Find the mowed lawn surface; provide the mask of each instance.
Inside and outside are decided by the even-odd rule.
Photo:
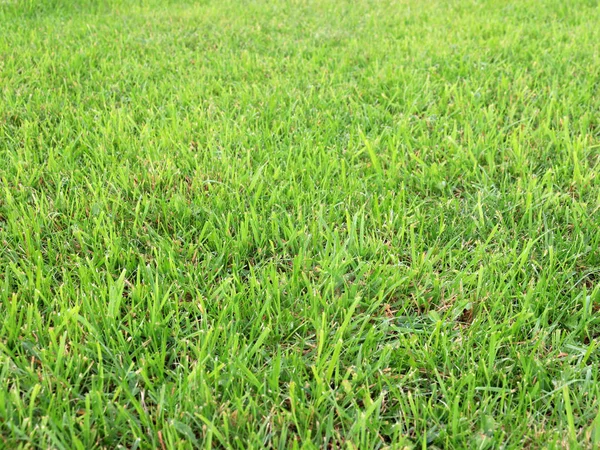
[[[203,1],[8,1],[0,3],[0,448],[351,448],[597,448],[600,443],[599,386],[600,298],[600,8],[597,1]]]

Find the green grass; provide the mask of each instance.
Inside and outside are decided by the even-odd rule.
[[[0,7],[0,448],[355,448],[598,448],[600,444],[600,178],[600,8],[597,1],[528,0],[276,1],[78,1],[5,0]]]

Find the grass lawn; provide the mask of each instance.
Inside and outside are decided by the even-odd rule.
[[[600,448],[600,6],[596,0],[300,0],[294,1],[4,0],[0,4],[0,448],[106,449],[271,448],[438,448]]]

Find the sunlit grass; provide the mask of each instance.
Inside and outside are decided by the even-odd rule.
[[[382,448],[571,448],[600,446],[599,384],[600,281],[600,8],[596,1],[253,1],[187,2],[75,0],[0,2],[0,448]]]

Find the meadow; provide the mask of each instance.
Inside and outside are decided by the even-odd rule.
[[[600,448],[600,6],[596,0],[248,0],[194,1],[177,0],[5,0],[0,3],[0,449],[137,449],[244,448],[445,449]]]

